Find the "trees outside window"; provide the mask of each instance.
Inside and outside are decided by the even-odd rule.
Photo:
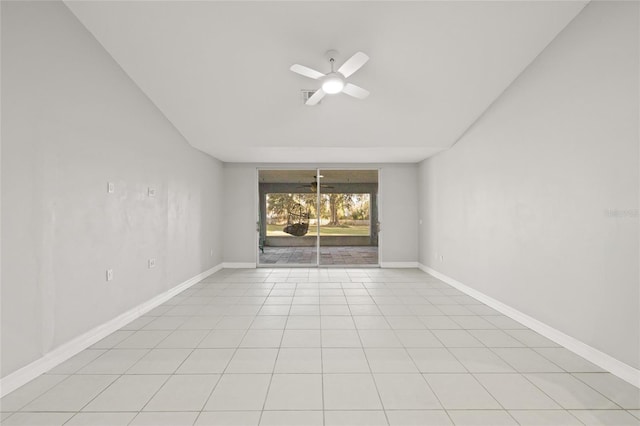
[[[319,215],[316,203],[316,193],[268,193],[267,198],[267,236],[288,235],[281,232],[281,228],[286,225],[289,213],[294,205],[299,204],[310,213],[312,226],[317,223],[315,219],[319,217],[321,235],[369,235],[370,205],[369,194],[352,194],[340,193],[322,194]]]

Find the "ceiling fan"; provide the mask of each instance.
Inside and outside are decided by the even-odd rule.
[[[311,192],[315,192],[314,193],[318,191],[318,177],[314,176],[315,180],[309,184],[305,185],[301,185],[297,187],[299,188],[309,188]],[[321,184],[320,187],[323,188],[329,189],[333,189],[334,187],[329,185]],[[320,179],[324,176],[320,175]]]
[[[363,66],[370,59],[364,52],[357,52],[350,58],[336,71],[334,69],[335,58],[338,52],[331,50],[326,55],[329,59],[331,70],[329,73],[325,74],[305,66],[297,64],[291,65],[290,70],[306,77],[322,81],[322,86],[304,103],[310,106],[315,105],[327,94],[332,94],[343,93],[359,99],[364,99],[369,96],[369,91],[350,83],[344,81]]]

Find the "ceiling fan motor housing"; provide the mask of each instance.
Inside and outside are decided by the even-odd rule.
[[[345,83],[344,77],[341,73],[337,72],[331,72],[326,75],[323,79],[322,85],[322,89],[328,94],[333,94],[340,93],[344,87]]]

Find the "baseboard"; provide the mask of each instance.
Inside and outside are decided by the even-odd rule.
[[[419,263],[417,262],[380,262],[380,267],[383,268],[417,268],[419,267]]]
[[[573,352],[594,364],[635,386],[640,388],[640,370],[633,367],[599,350],[588,345],[583,342],[529,316],[491,297],[429,267],[419,263],[419,269],[439,279],[516,321],[535,331],[545,337]]]
[[[135,319],[141,316],[212,274],[222,269],[224,265],[220,264],[189,279],[116,317],[109,321],[96,327],[47,353],[42,357],[1,379],[0,380],[0,397],[4,396],[58,365],[116,331]]]
[[[223,268],[228,269],[255,269],[256,267],[256,263],[254,262],[224,262],[222,265]]]

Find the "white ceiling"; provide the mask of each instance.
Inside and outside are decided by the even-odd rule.
[[[97,1],[66,1],[69,8],[193,146],[221,160],[231,162],[416,162],[450,147],[585,5],[587,1],[541,1],[317,2]],[[349,80],[371,91],[371,97],[361,101],[344,95],[327,96],[318,107],[304,107],[300,90],[318,88],[318,82],[292,73],[288,68],[296,62],[325,72],[329,70],[323,54],[331,48],[342,53],[337,65],[359,50],[369,55],[371,60]]]

